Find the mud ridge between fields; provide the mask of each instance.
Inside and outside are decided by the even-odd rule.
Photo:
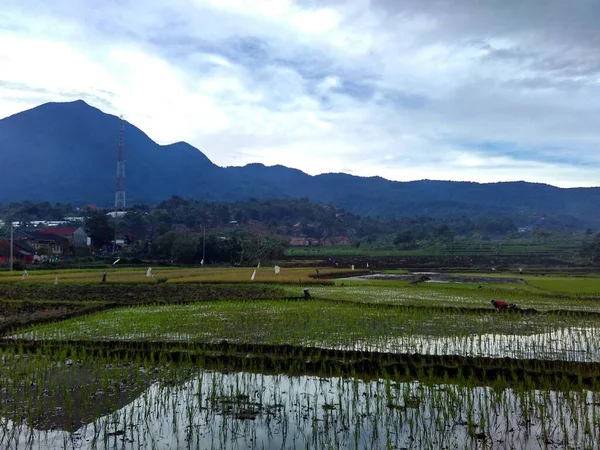
[[[213,369],[259,371],[265,373],[285,373],[295,375],[346,376],[361,378],[388,377],[395,379],[437,379],[447,381],[454,379],[473,380],[487,384],[493,384],[500,381],[508,384],[541,383],[559,386],[565,383],[597,387],[600,380],[600,363],[593,363],[553,360],[475,357],[447,355],[400,354],[379,352],[326,349],[288,345],[269,345],[233,343],[225,341],[210,344],[125,341],[38,341],[1,339],[0,348],[18,348],[19,352],[50,355],[67,350],[75,358],[84,351],[87,356],[107,358],[142,360],[160,362],[190,363]]]

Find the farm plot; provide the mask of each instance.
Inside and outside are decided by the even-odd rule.
[[[26,314],[35,313],[35,305],[90,305],[111,303],[112,309],[55,322],[18,328],[0,338],[0,449],[191,448],[237,449],[242,448],[367,448],[378,449],[401,448],[535,449],[596,448],[600,447],[600,309],[592,287],[569,292],[528,285],[410,284],[405,282],[337,280],[335,285],[292,285],[283,278],[280,286],[257,283],[206,283],[193,273],[173,271],[181,276],[165,283],[76,281],[53,284],[28,280],[0,284],[0,298],[6,312],[18,307]],[[496,313],[490,304],[493,298],[504,298],[526,308],[536,308],[536,313]],[[310,298],[301,297],[308,286]],[[315,269],[303,269],[307,277]]]
[[[35,326],[12,335],[13,339],[42,341],[134,341],[215,343],[223,341],[267,345],[286,345],[358,351],[452,355],[572,360],[594,362],[600,361],[600,333],[595,318],[542,315],[526,317],[514,314],[497,314],[493,312],[452,313],[421,309],[409,309],[369,307],[355,303],[342,303],[322,301],[263,301],[249,302],[228,301],[183,305],[159,305],[114,309],[85,317],[74,318],[61,323]]]
[[[310,294],[317,298],[344,301],[422,307],[455,307],[488,308],[492,299],[503,299],[509,302],[518,304],[521,308],[534,308],[540,311],[561,310],[600,312],[600,297],[591,297],[573,294],[568,294],[549,292],[540,292],[528,290],[527,286],[504,284],[489,284],[479,288],[479,284],[456,283],[452,284],[434,283],[423,283],[415,286],[405,281],[351,280],[338,281],[337,286],[310,286]],[[286,291],[290,295],[299,292],[296,288],[287,287]]]

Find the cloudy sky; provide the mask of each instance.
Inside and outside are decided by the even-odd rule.
[[[394,180],[430,179],[488,181],[528,180],[563,186],[600,186],[600,0],[301,0],[48,0],[2,0],[0,7],[0,118],[48,101],[69,101],[81,98],[108,113],[121,114],[161,144],[184,140],[199,148],[218,165],[241,165],[251,162],[295,167],[309,173],[344,172],[365,176],[379,175]]]

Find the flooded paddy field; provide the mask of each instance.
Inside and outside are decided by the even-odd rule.
[[[0,426],[0,447],[8,449],[63,449],[103,449],[186,448],[193,449],[278,448],[295,449],[318,448],[352,449],[425,448],[469,448],[528,449],[595,448],[600,427],[600,396],[597,391],[566,384],[561,389],[523,383],[484,385],[465,378],[436,382],[423,375],[420,380],[394,380],[391,376],[374,378],[273,374],[250,371],[207,370],[186,364],[153,366],[147,362],[119,363],[95,359],[94,364],[83,361],[59,361],[36,357],[27,358],[4,355],[2,400]],[[27,384],[19,383],[5,371],[17,369],[27,376]],[[58,382],[47,375],[62,370],[62,381]]]
[[[335,286],[319,285],[310,287],[311,296],[318,298],[374,304],[402,305],[420,307],[469,308],[489,308],[490,300],[503,299],[509,302],[518,304],[521,308],[533,308],[540,312],[559,310],[590,312],[600,312],[600,290],[592,292],[567,293],[557,290],[541,290],[533,282],[513,284],[507,283],[500,284],[492,283],[483,284],[477,283],[421,283],[416,285],[406,281],[353,278],[337,281]],[[571,283],[576,282],[584,289],[586,279],[565,279],[565,284],[557,285],[557,289],[565,289],[564,286],[571,287]],[[294,288],[285,286],[286,291],[291,294],[298,291]]]
[[[39,341],[126,341],[214,343],[222,342],[262,344],[390,353],[412,353],[428,355],[461,355],[479,357],[553,359],[571,361],[600,362],[600,330],[597,317],[543,314],[531,316],[478,310],[470,312],[437,311],[433,309],[368,307],[357,303],[345,303],[316,300],[306,301],[264,300],[260,301],[223,301],[176,305],[157,305],[116,308],[90,315],[73,318],[61,322],[34,326],[6,336],[7,339]]]
[[[0,329],[0,448],[14,449],[140,449],[145,448],[268,449],[345,448],[356,449],[527,449],[600,448],[600,297],[595,288],[596,280],[554,278],[537,283],[422,283],[415,285],[403,280],[311,280],[312,284],[290,282],[240,283],[240,272],[220,274],[212,285],[190,268],[161,283],[127,281],[103,284],[80,280],[54,285],[48,281],[0,283],[0,308],[8,325]],[[489,301],[501,298],[533,311],[529,313],[496,312]],[[65,308],[63,315],[45,317],[44,308]],[[139,276],[129,271],[123,277]]]

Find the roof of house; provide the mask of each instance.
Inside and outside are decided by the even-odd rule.
[[[63,242],[67,240],[66,235],[64,236],[37,231],[27,233],[27,235],[29,240],[39,241],[58,242]]]
[[[46,234],[50,234],[58,236],[70,236],[74,234],[80,227],[48,227],[50,228],[45,228],[37,230],[39,233]]]
[[[13,254],[17,255],[18,254],[32,254],[36,251],[27,244],[23,242],[19,242],[15,241],[13,244]],[[9,256],[10,252],[10,241],[5,239],[6,240],[0,240],[0,255]]]

